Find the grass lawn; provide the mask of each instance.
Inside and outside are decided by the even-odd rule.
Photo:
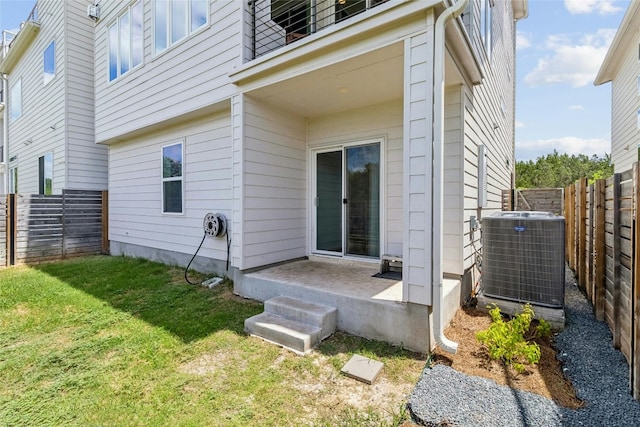
[[[14,267],[0,270],[0,425],[43,426],[79,425],[84,426],[280,426],[284,425],[361,426],[399,425],[406,416],[403,406],[404,399],[414,386],[425,363],[425,357],[386,344],[337,333],[310,355],[302,357],[243,333],[244,319],[262,311],[262,304],[233,296],[230,282],[211,289],[185,284],[182,270],[143,260],[105,256],[76,259],[27,267]],[[341,375],[339,370],[355,352],[385,362],[382,377],[371,387]]]

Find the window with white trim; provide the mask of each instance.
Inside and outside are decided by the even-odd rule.
[[[208,23],[209,15],[209,0],[154,0],[153,5],[154,17],[153,21],[154,31],[154,52],[159,53],[170,47],[203,27]]]
[[[38,161],[39,181],[39,194],[48,195],[52,195],[53,169],[53,153],[48,153],[43,156],[39,157]]]
[[[109,80],[112,81],[125,74],[143,63],[143,5],[141,0],[140,0],[127,8],[108,28],[108,50]]]
[[[183,173],[184,169],[183,156],[183,142],[173,144],[162,147],[162,202],[163,204],[162,213],[183,213]]]
[[[21,78],[11,87],[9,96],[10,120],[13,121],[19,118],[22,114],[22,99]]]
[[[56,71],[55,60],[55,41],[52,41],[44,51],[43,60],[43,80],[45,85],[52,80],[55,76]]]
[[[487,56],[490,61],[492,52],[492,17],[493,7],[494,3],[493,0],[480,0],[480,32],[483,43]]]

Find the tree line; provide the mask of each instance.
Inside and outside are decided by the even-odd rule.
[[[583,154],[576,155],[560,154],[554,149],[554,152],[535,160],[521,161],[516,161],[516,188],[563,188],[582,178],[586,177],[591,182],[597,179],[607,178],[614,174],[609,153],[601,157],[594,155],[590,157]]]

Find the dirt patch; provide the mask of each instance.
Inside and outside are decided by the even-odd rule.
[[[487,352],[476,338],[476,332],[488,328],[492,322],[488,315],[473,308],[463,308],[458,311],[445,333],[448,338],[458,343],[458,352],[454,355],[445,352],[438,348],[433,355],[434,363],[445,364],[463,373],[493,380],[499,384],[506,385],[516,389],[524,390],[544,396],[563,406],[575,409],[583,406],[583,402],[576,397],[574,387],[564,376],[561,365],[556,356],[557,352],[553,345],[552,338],[537,341],[540,347],[541,355],[539,364],[535,366],[527,366],[525,373],[519,374],[499,361],[491,360]]]

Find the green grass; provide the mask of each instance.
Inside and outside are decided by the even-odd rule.
[[[229,281],[211,290],[185,284],[182,270],[143,260],[120,257],[90,257],[28,267],[9,268],[0,271],[0,425],[23,426],[67,425],[96,426],[211,426],[352,425],[361,426],[396,425],[406,417],[397,394],[381,402],[364,402],[370,389],[339,374],[340,367],[356,352],[385,362],[381,384],[393,389],[410,391],[424,365],[423,357],[392,346],[339,333],[322,343],[317,352],[303,358],[243,333],[243,320],[262,311],[262,305],[233,295]],[[342,392],[362,397],[360,405],[337,398]]]

